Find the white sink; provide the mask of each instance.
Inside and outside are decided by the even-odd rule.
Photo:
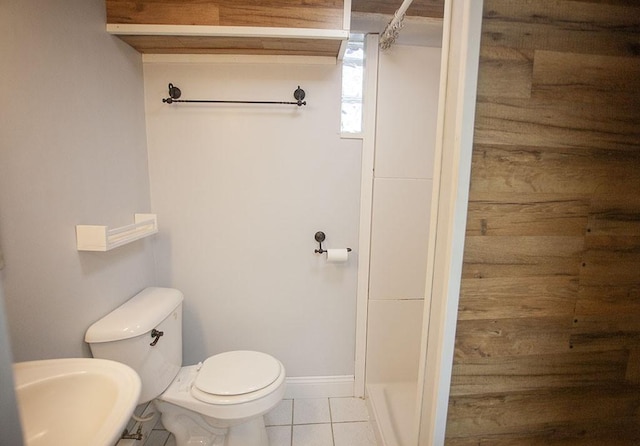
[[[63,445],[68,446],[112,446],[121,435],[137,403],[141,387],[140,378],[134,370],[123,364],[109,360],[88,358],[73,358],[23,362],[14,364],[14,374],[16,393],[22,425],[24,439],[27,446]]]

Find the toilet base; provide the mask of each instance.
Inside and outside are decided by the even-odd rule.
[[[241,445],[269,446],[269,442],[263,416],[259,416],[241,424],[230,427],[227,436],[224,446],[243,446]]]
[[[156,400],[155,404],[162,415],[162,422],[165,428],[175,436],[176,446],[269,446],[263,415],[257,416],[228,427],[216,427],[211,424],[218,424],[220,420],[215,420],[192,411],[179,407],[167,402]]]

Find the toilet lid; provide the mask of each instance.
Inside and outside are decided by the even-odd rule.
[[[209,394],[230,396],[244,394],[256,391],[266,387],[274,382],[279,376],[281,371],[279,362],[274,358],[264,353],[249,351],[232,351],[212,356],[205,360],[194,382],[194,386],[201,391]]]

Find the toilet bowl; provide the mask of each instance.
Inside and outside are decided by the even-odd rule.
[[[268,354],[252,351],[231,351],[211,356],[198,365],[182,367],[182,292],[167,288],[147,288],[118,308],[92,325],[87,331],[85,341],[89,343],[94,357],[109,359],[125,363],[138,372],[143,383],[139,404],[152,401],[160,413],[165,428],[175,436],[177,446],[269,446],[263,415],[277,405],[284,396],[286,372],[282,363]]]
[[[269,446],[262,416],[276,406],[283,398],[285,387],[285,377],[284,368],[280,362],[269,356],[262,353],[246,351],[232,351],[208,358],[204,365],[183,367],[172,383],[154,402],[162,416],[163,425],[175,435],[177,444],[188,444],[189,439],[199,438],[203,441],[195,444],[234,446]],[[210,443],[204,440],[208,434]],[[254,368],[245,368],[253,363]],[[270,362],[269,367],[260,368]],[[210,391],[203,391],[200,387],[205,388]],[[231,378],[233,371],[238,372]],[[218,374],[214,372],[229,372]]]

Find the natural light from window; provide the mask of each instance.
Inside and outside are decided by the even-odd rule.
[[[360,34],[351,34],[343,59],[342,78],[342,97],[341,120],[341,133],[354,136],[362,132],[362,118],[364,67],[364,35]]]

